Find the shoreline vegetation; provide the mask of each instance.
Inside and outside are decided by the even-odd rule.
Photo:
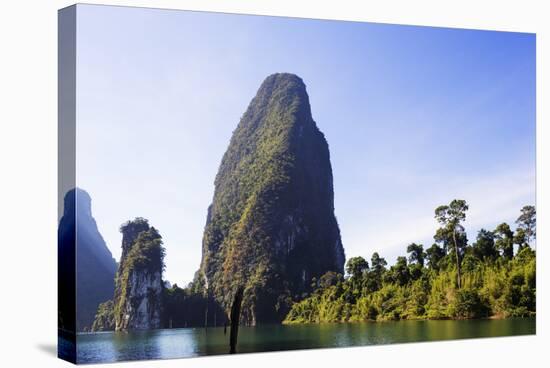
[[[375,252],[369,262],[362,257],[351,257],[346,264],[346,275],[330,272],[312,281],[313,293],[293,305],[282,324],[412,320],[503,319],[511,317],[534,317],[536,313],[536,252],[529,245],[536,237],[536,214],[534,206],[524,206],[516,222],[517,228],[513,232],[508,224],[502,223],[491,231],[479,229],[475,242],[469,243],[462,223],[465,219],[468,206],[464,200],[454,200],[449,205],[437,207],[435,217],[440,225],[434,236],[435,243],[425,251],[422,244],[410,243],[407,248],[408,257],[400,256],[394,265],[388,268],[385,259]]]
[[[493,230],[480,229],[474,242],[469,242],[462,222],[466,219],[467,203],[462,200],[453,200],[449,205],[437,207],[435,217],[440,225],[434,236],[435,243],[425,250],[422,244],[411,243],[406,247],[407,255],[398,257],[394,265],[389,266],[384,258],[375,251],[369,261],[360,256],[349,258],[345,266],[345,273],[330,271],[317,278],[312,278],[309,292],[295,297],[289,311],[278,325],[362,322],[377,322],[407,320],[441,320],[500,319],[536,316],[536,251],[529,246],[536,238],[536,212],[534,206],[523,206],[517,219],[515,232],[507,223],[501,223]],[[194,283],[182,288],[175,284],[168,288],[162,287],[162,307],[160,328],[213,327],[227,327],[231,319],[216,302]],[[92,332],[115,330],[114,306],[112,300],[99,305]],[[164,268],[161,258],[159,267]]]

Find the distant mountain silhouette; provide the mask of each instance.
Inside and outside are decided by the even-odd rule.
[[[114,281],[117,265],[103,238],[100,234],[95,220],[92,216],[91,207],[91,197],[86,191],[76,188],[66,194],[64,200],[64,214],[60,221],[58,232],[58,244],[60,271],[60,276],[66,278],[75,277],[68,272],[63,273],[63,268],[70,270],[76,255],[76,331],[90,330],[99,304],[112,298],[114,291]],[[66,281],[59,289],[60,298],[70,298],[71,279]],[[62,304],[68,304],[60,299],[60,309],[65,313],[64,320],[71,320],[69,308],[62,308]]]

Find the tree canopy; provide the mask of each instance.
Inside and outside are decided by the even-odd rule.
[[[473,244],[468,244],[465,236],[460,237],[465,231],[461,224],[468,206],[464,201],[452,201],[450,205],[438,207],[435,217],[441,226],[438,230],[439,234],[444,233],[448,236],[425,250],[422,244],[412,243],[405,247],[409,257],[399,256],[394,264],[388,268],[385,260],[376,251],[372,256],[369,268],[361,256],[349,258],[346,268],[348,278],[332,273],[320,278],[331,281],[318,282],[316,287],[307,298],[294,303],[284,322],[289,323],[307,323],[410,319],[456,319],[493,317],[534,316],[536,312],[536,253],[528,244],[525,233],[526,225],[512,229],[505,223],[498,225],[494,230],[480,229]],[[457,265],[456,249],[452,235],[454,231],[457,238],[460,257]],[[518,242],[518,237],[523,239],[522,246],[514,250],[514,238]],[[463,271],[459,277],[458,267]]]

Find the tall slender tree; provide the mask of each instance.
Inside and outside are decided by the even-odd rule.
[[[508,260],[512,260],[514,251],[513,249],[514,239],[514,234],[510,227],[507,223],[500,223],[494,231],[495,239],[496,239],[495,244],[497,249],[501,251],[502,257]]]
[[[536,210],[534,206],[530,205],[525,205],[521,210],[521,215],[517,218],[516,223],[518,225],[518,229],[522,229],[524,233],[526,243],[529,244],[531,240],[536,238]]]
[[[465,200],[459,200],[455,199],[448,205],[439,206],[435,211],[435,217],[436,219],[442,227],[437,231],[441,234],[442,233],[449,234],[453,244],[457,269],[457,287],[461,289],[461,247],[459,241],[461,238],[465,238],[465,234],[464,227],[460,224],[466,219],[466,212],[469,208]]]
[[[379,256],[378,252],[374,252],[371,258],[371,267],[369,275],[369,280],[371,283],[371,290],[377,290],[381,287],[382,283],[382,277],[386,270],[387,262],[384,258]]]

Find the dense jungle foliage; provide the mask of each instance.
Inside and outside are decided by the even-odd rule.
[[[180,288],[176,283],[172,286],[163,290],[163,327],[168,328],[199,327],[207,326],[211,327],[228,325],[228,317],[220,305],[213,297],[207,298],[203,292],[193,290],[192,287]]]
[[[294,304],[283,323],[308,323],[362,321],[377,321],[407,319],[439,319],[498,318],[534,316],[536,312],[536,252],[529,246],[536,237],[536,212],[533,206],[524,206],[516,222],[517,227],[514,232],[507,223],[502,223],[491,231],[484,229],[478,231],[476,241],[469,245],[465,230],[461,223],[465,220],[468,205],[462,200],[454,200],[447,206],[437,207],[435,217],[440,225],[434,237],[435,243],[426,250],[422,244],[411,243],[407,248],[408,257],[400,256],[394,265],[387,267],[387,261],[377,253],[372,254],[370,263],[362,257],[351,257],[346,264],[346,275],[328,272],[313,282],[314,291],[306,299]]]
[[[91,330],[92,332],[103,331],[110,331],[115,329],[114,302],[111,300],[106,301],[106,302],[99,304]]]

